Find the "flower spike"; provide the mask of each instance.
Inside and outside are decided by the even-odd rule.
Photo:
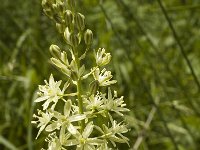
[[[42,0],[42,6],[45,13],[55,23],[59,33],[63,36],[63,40],[68,47],[68,50],[64,50],[55,44],[52,44],[49,49],[52,56],[51,61],[56,68],[63,73],[63,79],[68,80],[64,85],[62,80],[58,81],[54,79],[53,74],[51,74],[48,81],[45,80],[45,85],[39,85],[38,98],[34,101],[37,103],[42,103],[42,110],[38,110],[37,115],[33,114],[34,121],[31,122],[37,125],[38,130],[37,139],[41,133],[45,131],[48,135],[45,140],[48,144],[48,150],[64,150],[68,149],[85,150],[107,150],[116,149],[117,143],[128,143],[129,140],[123,135],[128,131],[127,127],[123,122],[123,117],[124,113],[130,111],[126,107],[123,96],[118,97],[116,91],[112,92],[110,86],[116,83],[111,72],[104,67],[111,61],[111,54],[106,52],[105,48],[99,48],[97,52],[94,55],[96,64],[88,69],[86,61],[89,59],[86,59],[93,41],[93,32],[86,28],[86,20],[84,15],[76,10],[75,0],[68,0],[67,2],[64,0]],[[108,89],[107,93],[102,93],[102,89]],[[119,123],[115,120],[122,120]],[[81,50],[80,48],[85,48]]]

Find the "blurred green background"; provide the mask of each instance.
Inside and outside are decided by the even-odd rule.
[[[119,95],[124,95],[128,107],[131,111],[124,117],[129,125],[130,131],[126,136],[130,139],[130,147],[123,144],[119,145],[119,149],[146,150],[200,150],[200,31],[200,0],[163,0],[161,4],[159,0],[105,0],[100,3],[99,0],[77,0],[77,9],[86,16],[87,28],[93,29],[94,37],[94,41],[93,48],[104,47],[112,54],[112,60],[110,68],[113,72],[114,76],[118,81],[114,88],[119,92]],[[37,132],[36,126],[31,124],[32,116],[35,111],[39,106],[35,106],[33,101],[37,96],[37,90],[38,84],[44,84],[43,79],[48,79],[51,72],[55,75],[57,79],[62,79],[62,74],[57,71],[49,62],[50,54],[48,49],[51,43],[58,44],[62,44],[62,39],[57,32],[54,23],[43,14],[41,6],[41,1],[31,0],[17,0],[13,1],[9,0],[5,1],[2,0],[0,6],[0,119],[0,150],[37,150],[44,146],[45,133],[42,134],[39,139],[35,140]]]

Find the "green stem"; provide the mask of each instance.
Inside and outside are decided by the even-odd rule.
[[[81,95],[82,95],[81,90],[81,79],[82,78],[78,77],[77,82],[77,95],[78,101],[79,113],[82,114],[83,114],[83,101]],[[76,60],[78,71],[80,68],[80,61],[78,57],[78,51],[73,48],[75,53],[75,62]],[[81,120],[81,132],[83,132],[84,127],[85,129],[85,124],[84,120]],[[77,73],[78,75],[78,72]]]
[[[81,80],[78,80],[77,83],[77,90],[78,96],[77,94],[78,99],[79,113],[82,114],[83,114],[83,103],[81,95]],[[81,120],[81,133],[85,127],[85,123],[84,120]]]

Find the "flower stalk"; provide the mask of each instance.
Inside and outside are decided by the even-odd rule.
[[[130,109],[127,109],[122,96],[118,97],[116,91],[112,92],[110,85],[117,83],[117,81],[112,79],[113,77],[111,72],[104,67],[111,61],[111,54],[106,52],[105,48],[99,48],[94,56],[95,62],[94,67],[87,69],[91,71],[86,73],[86,68],[87,55],[90,51],[93,40],[93,32],[89,29],[85,29],[86,25],[85,15],[75,11],[76,9],[75,0],[68,0],[66,4],[66,0],[42,0],[42,4],[45,14],[56,23],[56,27],[58,31],[64,38],[65,43],[69,46],[68,50],[63,50],[58,46],[53,43],[50,47],[50,52],[52,56],[51,60],[52,64],[56,66],[58,70],[63,73],[63,76],[68,78],[68,82],[63,84],[63,80],[56,81],[51,73],[48,83],[45,79],[45,85],[39,85],[39,91],[38,93],[39,97],[34,101],[37,103],[43,103],[43,110],[38,110],[38,114],[33,116],[36,120],[32,121],[32,123],[36,124],[39,129],[37,137],[41,134],[43,130],[49,133],[45,141],[48,142],[48,150],[64,150],[70,147],[76,148],[76,150],[109,150],[111,145],[116,148],[116,143],[128,143],[128,139],[123,134],[128,132],[127,126],[123,123],[122,115]],[[85,41],[85,49],[83,54],[80,54],[80,45],[81,41]],[[63,103],[63,111],[61,112],[57,109],[58,102]],[[112,115],[115,114],[122,120],[119,124]],[[100,91],[101,87],[107,88],[108,92],[104,93]],[[76,91],[70,92],[69,87],[75,87]]]
[[[85,113],[83,111],[83,101],[81,95],[82,95],[81,90],[81,80],[82,79],[78,78],[77,83],[77,95],[78,101],[79,113],[81,114]],[[82,133],[85,126],[85,123],[83,119],[81,122],[81,131]],[[79,69],[81,68],[79,67],[80,65],[79,66],[80,63],[79,59],[77,59],[78,70]]]

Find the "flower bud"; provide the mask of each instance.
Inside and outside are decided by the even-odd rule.
[[[67,54],[64,50],[63,52],[61,52],[60,58],[65,65],[69,66],[69,62],[67,56]]]
[[[56,4],[52,4],[52,10],[54,13],[58,13],[59,9],[58,10],[58,5]]]
[[[62,19],[58,14],[54,14],[53,17],[53,18],[57,23],[61,24],[62,23]]]
[[[80,13],[77,13],[75,16],[75,24],[80,31],[82,31],[85,27],[85,16]]]
[[[64,10],[64,3],[62,2],[58,2],[57,5],[59,11],[61,14]]]
[[[43,9],[44,13],[50,18],[52,19],[53,14],[51,10],[52,9]]]
[[[86,45],[91,45],[93,40],[93,34],[91,30],[87,29],[85,32],[84,36],[84,40]]]
[[[44,9],[47,3],[47,0],[42,0],[42,6]]]
[[[49,49],[52,56],[58,59],[60,59],[61,52],[60,48],[56,45],[52,44]]]
[[[62,24],[56,23],[56,27],[59,33],[64,33],[65,30],[65,26]]]
[[[68,5],[72,8],[76,7],[75,6],[75,0],[68,0]]]
[[[64,38],[66,43],[70,45],[71,45],[70,39],[70,35],[73,33],[70,33],[69,28],[70,27],[66,27],[64,33]]]
[[[65,22],[68,27],[72,22],[73,18],[72,12],[70,10],[66,10],[65,13]]]
[[[42,0],[42,5],[43,9],[50,9],[52,4],[50,2],[46,0]]]
[[[50,59],[53,65],[54,64],[56,67],[61,68],[66,66],[59,60],[55,58],[52,58]]]
[[[90,83],[89,88],[89,93],[90,95],[89,96],[93,94],[97,94],[96,93],[99,87],[99,83],[98,80],[94,80],[94,81]]]
[[[79,43],[79,40],[77,35],[75,34],[70,34],[69,38],[70,42],[71,45],[75,47],[77,47]]]

